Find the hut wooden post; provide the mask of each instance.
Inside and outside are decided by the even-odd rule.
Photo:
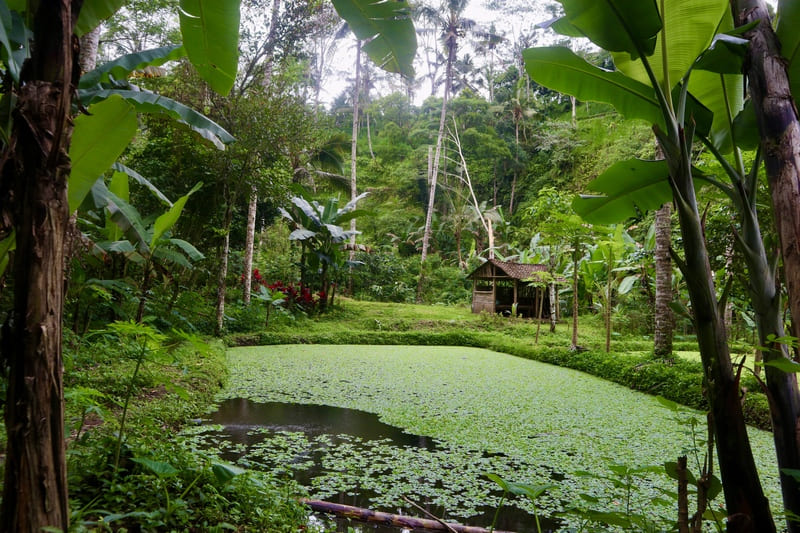
[[[513,283],[513,299],[512,316],[516,316],[516,312],[518,308],[518,285],[519,281],[515,279]]]

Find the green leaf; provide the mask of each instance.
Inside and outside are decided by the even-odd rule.
[[[780,469],[781,473],[791,477],[795,480],[799,482],[800,482],[800,469],[784,468]]]
[[[673,89],[690,69],[700,54],[708,48],[717,32],[721,21],[728,10],[728,0],[658,0],[664,7],[661,17],[664,27],[658,34],[655,48],[649,60],[658,83],[663,86],[665,79],[665,72],[669,77],[669,91]],[[635,60],[626,54],[613,53],[614,63],[622,73],[648,85],[650,80],[640,59]],[[668,48],[665,53],[661,49],[665,38]]]
[[[124,173],[138,183],[146,188],[167,207],[171,207],[173,204],[154,184],[137,172],[118,162],[117,162],[112,165],[113,170]]]
[[[155,248],[157,241],[162,237],[164,233],[170,230],[175,224],[180,216],[188,198],[202,187],[203,183],[199,182],[188,193],[177,200],[169,210],[157,218],[153,226],[153,232],[150,244],[151,249]]]
[[[132,461],[145,467],[161,478],[171,477],[176,475],[180,472],[174,467],[168,463],[164,462],[156,461],[144,458],[131,458]]]
[[[120,227],[130,241],[134,244],[148,251],[149,234],[146,229],[143,221],[138,211],[130,204],[109,191],[103,180],[97,180],[92,190],[96,202],[102,202],[106,208],[112,221]]]
[[[205,258],[204,254],[203,254],[194,246],[190,243],[184,240],[176,238],[171,238],[169,241],[170,243],[175,245],[181,249],[188,256],[190,260],[194,262],[199,261]]]
[[[16,245],[15,233],[13,229],[10,234],[2,240],[0,240],[0,276],[1,278],[9,266],[10,257],[9,253],[15,249]]]
[[[680,411],[680,406],[678,403],[668,399],[661,396],[657,396],[656,399],[661,405],[669,409],[674,412]]]
[[[134,108],[121,97],[114,96],[90,106],[88,110],[89,114],[77,116],[74,121],[74,129],[69,151],[72,168],[68,183],[69,212],[74,212],[82,202],[98,178],[111,167],[133,138],[138,128],[137,118]]]
[[[221,484],[227,484],[236,476],[246,473],[248,471],[234,465],[219,463],[212,463],[211,467],[217,481]]]
[[[710,46],[698,59],[694,66],[694,70],[703,70],[720,74],[741,74],[749,41],[736,36],[725,34],[720,34],[715,36]]]
[[[785,373],[795,373],[800,372],[800,364],[790,359],[783,357],[778,357],[774,359],[769,361],[764,361],[763,365],[779,369],[780,370]]]
[[[677,462],[665,462],[664,465],[664,470],[669,477],[675,480],[679,479]],[[697,485],[697,480],[693,473],[687,468],[686,471],[686,478],[688,483],[692,485]]]
[[[616,163],[589,184],[589,188],[594,191],[604,193],[603,196],[580,196],[573,201],[573,209],[587,222],[599,224],[617,223],[645,212],[658,209],[672,198],[672,192],[668,180],[669,172],[666,160],[650,161],[632,159]]]
[[[731,137],[731,120],[741,111],[744,100],[744,86],[741,73],[743,56],[746,51],[746,42],[735,36],[720,34],[715,37],[709,49],[704,52],[696,64],[689,82],[689,91],[713,113],[713,119],[710,129],[697,132],[703,136],[708,135],[713,144],[723,153],[730,153],[733,148]],[[734,32],[732,18],[725,16],[720,30]]]
[[[631,275],[624,278],[617,289],[619,294],[627,294],[633,288],[635,284],[639,279],[639,275]]]
[[[187,269],[191,269],[192,265],[187,258],[183,254],[176,250],[168,248],[165,246],[160,246],[153,248],[153,252],[152,257],[158,259],[161,264],[170,263],[183,267]]]
[[[775,31],[781,46],[781,53],[788,63],[788,70],[792,95],[795,97],[795,103],[800,95],[800,33],[797,28],[800,27],[800,4],[793,0],[778,0],[777,23]]]
[[[19,13],[10,11],[8,6],[4,0],[0,0],[0,46],[0,59],[6,66],[10,75],[14,81],[18,82],[21,64],[24,58],[18,56],[19,45],[24,46],[25,56],[27,56],[27,39],[24,38],[27,32]]]
[[[413,60],[416,54],[416,34],[413,24],[409,5],[406,1],[384,0],[333,0],[333,5],[341,17],[347,21],[357,38],[366,42],[363,49],[375,64],[389,72],[400,73],[409,78],[414,78]]]
[[[567,48],[561,47],[542,47],[529,49],[522,51],[527,72],[535,82],[554,90],[574,96],[580,100],[608,103],[627,118],[636,118],[645,120],[650,123],[663,125],[663,116],[652,87],[628,77],[619,72],[605,70],[590,64]]]
[[[120,96],[135,107],[136,111],[140,113],[159,114],[164,114],[186,125],[206,139],[210,141],[219,149],[224,149],[224,145],[235,140],[229,133],[210,119],[186,106],[169,98],[147,91],[104,89],[96,90],[79,90],[79,97],[84,106],[107,99],[114,95]]]
[[[130,201],[128,178],[127,174],[121,172],[115,171],[108,186],[109,191],[126,202]],[[120,227],[112,221],[110,215],[106,221],[106,236],[108,240],[115,241],[119,240],[122,236],[122,232]]]
[[[214,91],[222,95],[228,95],[234,84],[238,66],[238,40],[240,9],[240,2],[236,0],[180,0],[180,26],[184,44],[189,59],[200,75]]]
[[[663,28],[655,0],[561,0],[568,21],[593,42],[602,48],[614,52],[625,52],[635,59],[640,56],[640,51],[645,55],[651,55],[655,47],[657,34]]]
[[[89,32],[105,20],[109,18],[121,8],[127,2],[124,0],[84,0],[76,24],[75,33],[79,36]]]
[[[125,55],[106,63],[82,76],[79,83],[79,89],[88,89],[102,83],[108,83],[112,80],[124,80],[133,72],[149,66],[159,66],[169,61],[178,59],[186,55],[184,47],[178,45],[173,45]]]
[[[745,150],[755,150],[760,144],[760,138],[757,117],[751,101],[748,99],[745,103],[743,108],[735,117],[733,123],[733,129],[736,140],[737,146]]]
[[[723,487],[720,479],[713,475],[709,479],[709,486],[707,492],[707,497],[709,501],[713,499],[722,492]]]

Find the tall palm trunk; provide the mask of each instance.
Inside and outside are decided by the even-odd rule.
[[[361,55],[362,41],[358,39],[356,51],[356,66],[353,101],[353,114],[351,144],[351,170],[350,183],[351,201],[353,201],[358,197],[357,188],[357,143],[359,128],[359,101],[361,78]],[[355,260],[356,228],[356,218],[350,220],[350,229],[353,233],[350,238],[350,245],[349,258],[351,263]],[[348,283],[351,295],[353,291],[353,287],[352,266],[351,268]],[[372,151],[370,141],[370,152]]]
[[[224,186],[224,194],[226,203],[226,207],[223,224],[224,237],[220,247],[220,264],[218,272],[217,285],[215,336],[221,336],[224,330],[224,321],[226,290],[226,284],[230,246],[230,231],[233,215],[233,195],[227,183]]]
[[[72,133],[69,117],[73,92],[79,71],[73,64],[72,29],[81,3],[68,0],[41,0],[33,16],[33,50],[22,71],[12,134],[7,150],[9,157],[3,166],[0,190],[4,193],[2,209],[12,218],[18,246],[14,258],[14,319],[4,326],[2,353],[8,369],[5,415],[7,437],[3,494],[0,512],[0,531],[38,532],[47,527],[64,530],[68,527],[68,511],[63,410],[62,339],[64,242],[68,213],[66,186],[70,168],[67,152]],[[13,190],[13,203],[4,195],[7,190]]]
[[[655,281],[654,316],[654,356],[664,358],[671,356],[674,325],[674,317],[670,305],[672,301],[672,264],[670,256],[671,236],[671,204],[667,203],[655,212]],[[655,154],[656,160],[663,160],[665,155],[660,145],[656,140]]]
[[[249,305],[251,300],[253,260],[254,254],[255,231],[257,208],[258,194],[256,186],[252,185],[248,207],[246,235],[243,264],[244,277],[243,294],[243,301],[244,305]]]
[[[667,203],[657,210],[655,216],[655,298],[654,321],[654,356],[663,358],[672,355],[672,347],[674,322],[673,314],[670,305],[672,301],[672,264],[670,256],[671,228],[671,204]]]

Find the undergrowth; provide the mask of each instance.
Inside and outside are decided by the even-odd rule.
[[[227,374],[223,344],[217,342],[207,343],[196,337],[175,334],[163,337],[147,326],[122,323],[86,339],[68,338],[65,344],[65,382],[68,474],[72,531],[203,531],[244,530],[286,532],[295,531],[307,521],[307,511],[295,498],[303,491],[294,484],[278,481],[263,473],[246,471],[220,462],[177,436],[180,428],[209,409]],[[123,429],[123,408],[126,404],[127,410]]]

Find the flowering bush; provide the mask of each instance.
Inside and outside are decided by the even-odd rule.
[[[313,292],[312,289],[301,284],[287,283],[279,280],[269,284],[261,275],[258,269],[254,269],[252,273],[252,283],[254,287],[263,286],[273,293],[277,292],[282,293],[284,302],[281,306],[290,311],[299,310],[307,312],[313,312],[319,309],[321,302],[325,302],[327,296],[324,291]],[[244,273],[241,280],[244,281]]]

